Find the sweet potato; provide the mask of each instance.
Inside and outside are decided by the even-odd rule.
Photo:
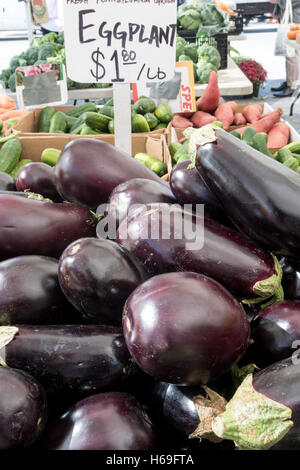
[[[238,106],[236,102],[234,101],[228,101],[227,104],[229,104],[231,107],[234,114],[236,114],[238,109]]]
[[[203,95],[196,102],[196,106],[197,110],[200,110],[206,112],[213,113],[217,108],[219,104],[220,96],[220,91],[218,85],[218,80],[216,71],[211,71],[208,84],[207,85]]]
[[[175,128],[185,129],[188,127],[193,127],[193,123],[191,121],[184,117],[177,115],[175,115],[172,120],[172,126]]]
[[[259,120],[262,116],[263,109],[263,105],[261,104],[250,104],[245,107],[243,111],[243,116],[245,117],[246,121],[246,122],[253,123]]]
[[[20,118],[24,116],[30,112],[25,108],[26,109],[18,110],[12,110],[4,112],[0,114],[0,118],[3,122],[14,118]]]
[[[273,127],[268,133],[268,138],[267,145],[269,149],[281,148],[288,144],[290,136],[290,129],[288,125],[286,123],[282,122],[277,122]]]
[[[247,127],[251,127],[255,129],[257,133],[263,132],[268,133],[273,127],[280,119],[282,114],[282,110],[283,109],[279,108],[278,109],[269,113],[264,117],[258,121],[257,121],[249,126],[245,126],[241,128],[237,129],[237,131],[242,135],[244,131]]]
[[[0,94],[0,109],[4,111],[6,110],[7,111],[16,109],[16,104],[14,100],[6,94],[2,93],[4,94]]]
[[[195,127],[199,128],[208,124],[214,121],[215,121],[215,117],[212,115],[208,113],[201,111],[197,111],[193,116],[191,119],[191,120]]]
[[[233,123],[234,115],[232,108],[230,103],[226,102],[220,105],[219,105],[215,112],[215,116],[218,121],[222,122],[225,130],[227,130],[232,123]]]
[[[238,126],[241,125],[241,126],[245,125],[247,121],[246,120],[243,114],[241,113],[237,113],[234,115],[234,119],[233,124]]]

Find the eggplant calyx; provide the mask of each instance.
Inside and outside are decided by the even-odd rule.
[[[209,143],[215,142],[217,139],[216,135],[214,131],[220,128],[212,124],[208,124],[198,129],[188,128],[182,133],[189,139],[188,148],[188,155],[191,162],[187,169],[193,169],[196,165],[196,161],[197,147]]]
[[[45,202],[53,203],[54,202],[50,199],[46,198],[45,199],[42,195],[25,190],[24,192],[28,195],[28,199],[32,199]]]
[[[256,364],[252,363],[249,364],[242,367],[237,367],[239,366],[235,365],[231,368],[231,375],[233,383],[235,387],[235,389],[237,389],[246,377],[248,375],[255,372],[255,371],[259,370],[259,368]]]
[[[242,302],[249,305],[261,302],[269,298],[274,295],[278,292],[280,292],[282,277],[282,268],[277,258],[272,254],[272,256],[274,263],[274,270],[275,270],[274,274],[267,278],[261,281],[256,282],[253,287],[253,291],[258,297],[255,299],[242,300]]]
[[[225,411],[227,401],[220,395],[214,391],[209,388],[204,386],[204,389],[207,395],[207,399],[201,395],[194,397],[194,403],[199,416],[200,423],[196,429],[193,433],[189,435],[189,439],[196,438],[204,438],[214,443],[221,442],[223,439],[219,437],[213,432],[212,427],[212,423],[216,417]]]
[[[0,327],[0,354],[2,350],[2,349],[11,342],[19,331],[20,330],[16,327],[12,326],[4,326]],[[2,366],[6,366],[5,360],[0,356],[0,365]]]
[[[243,450],[266,450],[278,443],[293,426],[292,415],[292,410],[284,405],[269,398],[255,390],[253,386],[253,374],[249,374],[237,390],[235,394],[228,404],[224,413],[216,418],[212,424],[212,430],[216,435],[225,439],[233,440],[238,447]]]

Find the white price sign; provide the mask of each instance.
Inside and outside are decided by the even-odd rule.
[[[66,58],[68,76],[74,81],[86,83],[129,83],[141,81],[148,82],[159,82],[172,79],[175,71],[176,45],[176,22],[177,0],[62,0],[64,4],[64,22]]]

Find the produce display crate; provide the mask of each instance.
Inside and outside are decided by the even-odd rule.
[[[220,54],[221,58],[221,62],[220,69],[227,69],[228,41],[228,33],[218,33],[212,36],[205,36],[197,37],[195,32],[181,29],[177,29],[177,34],[183,38],[188,42],[192,43],[196,43],[197,46],[200,46],[204,44],[208,44],[212,46],[216,47]]]
[[[29,136],[33,137],[42,136],[50,136],[52,135],[57,136],[61,136],[61,133],[57,134],[41,133],[38,132],[38,127],[41,111],[42,113],[42,108],[37,108],[32,111],[22,118],[15,124],[11,130],[11,132],[16,131],[21,131],[22,136]],[[164,135],[168,144],[171,143],[171,124],[169,124],[167,128],[149,132],[147,133],[141,133],[144,135],[155,135],[159,134]],[[54,110],[65,112],[75,107],[73,106],[54,106]],[[63,135],[74,137],[92,137],[86,135],[82,136],[67,134]],[[112,136],[112,134],[98,134],[102,137],[107,136]]]
[[[232,30],[231,28],[228,32],[229,35],[238,35],[242,33],[243,29],[243,15],[240,13],[238,13],[234,16],[230,17],[230,22],[232,22]]]
[[[32,137],[31,135],[20,134],[16,137],[21,141],[22,149],[21,159],[30,159],[35,162],[40,162],[42,152],[47,148],[56,148],[62,151],[67,144],[74,140],[83,137],[78,135],[58,134],[53,135],[47,134]],[[150,135],[142,134],[132,134],[132,156],[140,152],[147,153],[166,163],[169,173],[172,168],[172,162],[165,136],[162,134],[154,134]],[[108,134],[87,136],[90,138],[103,141],[108,143],[114,146],[114,135]]]

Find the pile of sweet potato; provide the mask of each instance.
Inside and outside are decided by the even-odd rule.
[[[246,127],[251,126],[259,133],[264,132],[268,134],[268,148],[280,148],[287,144],[289,140],[290,130],[287,124],[281,121],[282,109],[280,108],[263,115],[263,105],[255,103],[247,105],[242,112],[239,112],[237,103],[233,101],[224,102],[220,104],[220,92],[216,72],[211,72],[209,82],[203,95],[196,102],[197,111],[193,113],[176,114],[171,122],[174,128],[184,129],[191,126],[199,128],[215,121],[220,121],[223,125],[224,129],[227,130],[232,126],[240,126],[236,130],[242,134]]]

